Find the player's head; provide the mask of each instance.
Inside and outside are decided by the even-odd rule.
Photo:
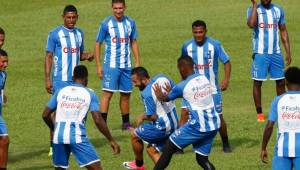
[[[125,0],[112,0],[112,9],[114,17],[119,21],[121,21],[124,15],[125,9],[126,9]]]
[[[297,67],[290,67],[286,70],[285,75],[286,83],[289,90],[294,90],[292,89],[296,88],[296,90],[300,90],[300,69]]]
[[[261,0],[261,4],[265,7],[269,7],[269,5],[270,5],[272,0]]]
[[[86,67],[87,66],[82,65],[78,65],[74,68],[73,75],[73,81],[79,83],[84,84],[82,85],[87,86],[88,80],[88,71]]]
[[[73,5],[69,5],[65,6],[65,7],[63,11],[63,15],[62,15],[64,22],[64,26],[69,29],[73,29],[74,28],[78,18],[78,15],[76,7]]]
[[[202,44],[204,42],[206,35],[207,31],[206,27],[206,23],[204,21],[200,20],[197,20],[193,22],[192,26],[192,30],[193,36],[196,42]]]
[[[0,50],[0,71],[4,71],[8,65],[8,56],[7,52],[1,49]]]
[[[141,92],[144,88],[145,88],[149,81],[150,77],[147,71],[144,67],[135,67],[134,69],[133,67],[131,74],[132,82],[135,87],[138,87]]]
[[[177,61],[177,66],[181,76],[184,81],[189,75],[195,74],[194,73],[194,63],[191,57],[183,55],[184,56],[179,57]]]
[[[0,26],[0,50],[4,44],[5,38],[5,32]]]

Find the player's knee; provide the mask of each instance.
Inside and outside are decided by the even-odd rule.
[[[166,152],[164,153],[169,153],[171,155],[178,151],[182,150],[179,148],[168,139],[166,142],[164,147],[162,151],[163,153]]]
[[[4,137],[0,137],[0,144],[3,145],[9,145],[9,137],[7,136],[2,136]]]
[[[205,170],[215,170],[215,168],[212,163],[209,162],[208,157],[209,156],[199,155],[201,154],[196,154],[196,159],[198,164]]]
[[[254,83],[253,83],[256,88],[260,88],[262,85],[262,81],[260,81],[254,80]]]
[[[276,80],[276,82],[277,86],[283,87],[282,86],[284,87],[285,85],[285,80],[283,79],[279,80]]]

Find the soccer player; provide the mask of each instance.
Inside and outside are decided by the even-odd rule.
[[[132,49],[135,61],[135,65],[136,67],[140,65],[139,53],[137,39],[137,31],[135,21],[129,17],[124,15],[125,9],[126,9],[125,0],[112,0],[112,11],[113,15],[106,18],[100,25],[96,39],[95,52],[96,63],[97,69],[97,73],[100,79],[102,79],[102,87],[101,106],[100,108],[102,116],[106,122],[109,108],[109,104],[114,92],[120,91],[120,109],[122,117],[122,129],[127,129],[131,127],[129,119],[129,109],[130,95],[132,90],[131,75],[131,70],[132,66],[130,56],[130,49]],[[105,42],[105,54],[104,63],[102,67],[100,63],[101,47],[103,42]]]
[[[99,100],[95,93],[90,88],[86,88],[88,81],[88,71],[86,67],[82,65],[79,65],[74,68],[73,83],[55,92],[48,104],[43,113],[43,118],[45,122],[54,133],[53,146],[53,162],[55,169],[59,170],[68,168],[69,164],[69,158],[71,151],[81,167],[85,167],[90,170],[98,170],[102,169],[95,149],[89,141],[87,137],[85,125],[87,119],[87,115],[89,111],[92,113],[92,117],[99,131],[108,139],[115,154],[120,152],[119,146],[112,137],[104,121],[99,112]],[[51,115],[56,109],[55,122],[54,124],[52,120]]]
[[[148,154],[155,164],[157,162],[160,156],[160,152],[165,142],[168,138],[171,133],[178,127],[178,119],[175,105],[172,101],[166,102],[162,102],[158,101],[153,90],[154,84],[158,84],[161,86],[165,86],[165,84],[169,84],[172,88],[174,85],[173,81],[164,75],[160,73],[152,78],[151,79],[146,69],[142,67],[137,67],[132,70],[131,76],[134,87],[138,87],[141,92],[141,97],[144,105],[144,109],[145,113],[141,114],[137,119],[137,126],[138,128],[130,130],[132,136],[131,141],[133,149],[135,156],[135,160],[133,161],[123,163],[124,166],[129,169],[135,169],[142,170],[144,169],[143,160],[143,141],[149,144],[146,149]],[[150,122],[142,124],[145,121],[150,121]]]
[[[220,118],[215,108],[213,98],[213,93],[216,93],[215,86],[209,82],[209,80],[203,75],[194,72],[194,63],[191,57],[187,56],[183,56],[178,59],[178,69],[183,80],[172,88],[168,86],[164,88],[167,93],[163,93],[161,85],[156,84],[154,88],[155,93],[159,101],[167,102],[175,99],[179,97],[182,97],[188,107],[190,114],[190,119],[181,127],[173,132],[167,141],[162,151],[162,155],[156,164],[153,170],[162,170],[167,167],[174,153],[184,148],[190,144],[192,144],[196,154],[196,160],[201,167],[206,170],[213,170],[215,169],[212,163],[207,159],[210,152],[213,141],[220,127]]]
[[[276,89],[277,95],[281,95],[285,92],[284,69],[284,62],[279,43],[279,31],[281,36],[281,40],[283,44],[285,49],[286,55],[285,61],[287,66],[291,64],[291,56],[289,39],[287,29],[285,23],[285,15],[283,9],[279,6],[271,3],[271,0],[261,0],[261,4],[257,4],[257,0],[251,0],[253,6],[248,9],[247,21],[247,25],[253,30],[253,61],[252,68],[253,90],[253,97],[257,113],[257,122],[264,122],[265,118],[263,112],[261,102],[261,90],[262,82],[267,80],[268,72],[270,75],[270,80],[276,80]]]
[[[7,130],[6,125],[2,116],[2,104],[3,102],[1,97],[0,99],[0,170],[6,170],[7,162],[8,159],[8,155],[9,139]],[[5,71],[5,70],[8,65],[8,56],[5,50],[0,49],[0,94],[4,88],[6,80],[7,75]]]
[[[222,45],[218,41],[213,39],[210,37],[206,36],[207,30],[206,23],[201,20],[197,20],[193,22],[192,27],[193,38],[185,43],[182,47],[182,55],[186,55],[191,57],[195,64],[195,72],[205,75],[211,83],[217,90],[217,94],[213,95],[216,110],[219,114],[221,121],[221,127],[219,130],[223,145],[223,150],[226,154],[232,151],[229,143],[227,131],[227,126],[222,114],[222,98],[221,91],[225,91],[228,87],[230,78],[231,68],[229,57],[225,51]],[[224,66],[224,80],[219,85],[218,76],[218,60],[220,60]],[[187,114],[188,110],[183,101],[183,112],[181,117],[184,118]]]
[[[264,131],[262,144],[261,151],[261,158],[262,162],[267,163],[268,161],[267,145],[272,134],[274,124],[278,121],[277,140],[275,147],[272,165],[273,170],[293,170],[293,166],[295,170],[300,170],[300,69],[296,67],[289,67],[285,73],[285,78],[287,85],[288,92],[276,97],[272,102],[270,111],[269,115],[269,119]]]
[[[44,69],[45,73],[45,87],[48,93],[53,94],[58,90],[72,83],[72,75],[74,67],[79,64],[79,60],[93,60],[93,55],[89,53],[84,53],[84,36],[83,32],[79,28],[75,27],[78,17],[78,15],[76,7],[72,5],[66,5],[63,11],[62,17],[64,24],[56,28],[49,33],[46,47],[46,52]],[[50,148],[49,156],[52,156],[52,148]],[[50,146],[52,145],[52,138],[51,136]],[[52,70],[52,76],[50,75]]]
[[[5,40],[5,32],[0,26],[0,50],[4,44]]]

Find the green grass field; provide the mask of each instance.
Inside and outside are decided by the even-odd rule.
[[[126,14],[135,19],[139,33],[139,44],[141,55],[142,65],[148,69],[151,75],[159,73],[165,73],[179,83],[180,77],[176,67],[176,60],[180,54],[181,45],[187,40],[191,38],[191,23],[197,19],[204,19],[208,26],[208,35],[221,41],[225,49],[231,58],[232,66],[232,75],[229,89],[223,95],[224,116],[228,126],[230,141],[234,151],[230,154],[223,154],[220,137],[216,137],[210,158],[218,169],[226,170],[233,169],[270,169],[270,163],[266,165],[260,162],[259,155],[264,123],[257,123],[254,105],[252,100],[251,61],[252,46],[251,41],[252,31],[246,26],[246,8],[251,5],[250,0],[243,1],[237,0],[216,0],[212,1],[204,0],[128,0]],[[7,50],[9,54],[8,80],[6,86],[6,91],[9,101],[4,107],[3,116],[6,121],[9,131],[10,141],[8,169],[17,170],[53,169],[51,163],[51,158],[47,156],[49,145],[49,131],[41,118],[41,114],[46,103],[50,97],[44,87],[44,64],[45,46],[47,35],[50,30],[63,23],[61,16],[62,10],[66,4],[74,4],[79,10],[79,19],[77,25],[85,31],[85,46],[87,51],[93,51],[96,34],[100,21],[111,14],[110,0],[97,0],[81,1],[69,0],[51,1],[29,0],[25,1],[15,0],[0,0],[1,11],[0,20],[0,26],[6,30],[6,43],[3,48]],[[131,149],[130,136],[128,132],[120,130],[121,118],[118,103],[119,95],[115,94],[110,106],[108,125],[113,135],[121,146],[121,155],[113,155],[107,141],[96,129],[90,116],[87,123],[88,135],[100,155],[104,169],[113,170],[123,169],[121,162],[134,159],[133,153]],[[299,34],[300,24],[299,2],[295,0],[273,0],[282,5],[286,13],[287,26],[289,33],[293,59],[292,65],[300,66],[300,45]],[[188,147],[183,155],[175,155],[168,169],[175,170],[183,170],[199,169],[192,148]],[[263,87],[263,110],[267,114],[271,101],[275,95],[275,87],[273,82],[267,81]],[[144,111],[139,96],[139,91],[135,88],[131,100],[131,121],[134,121],[136,116]],[[100,97],[100,82],[96,75],[96,68],[95,63],[82,62],[88,66],[90,72],[89,81],[89,87],[95,90]],[[269,160],[271,161],[275,137],[274,132],[272,140],[269,144]],[[145,153],[145,162],[147,169],[151,169],[154,165]],[[69,169],[80,169],[72,157]],[[222,79],[223,72],[221,65],[220,74]],[[181,103],[178,99],[177,103],[178,109]]]

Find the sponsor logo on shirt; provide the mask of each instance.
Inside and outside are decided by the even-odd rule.
[[[80,110],[86,105],[85,100],[85,99],[78,97],[74,97],[66,95],[63,95],[62,98],[63,101],[60,104],[61,108],[70,109],[78,109]]]
[[[208,69],[213,66],[212,65],[211,59],[210,61],[209,59],[207,64],[198,64],[195,66],[196,68],[201,70],[206,69]]]
[[[281,111],[282,109],[282,113],[283,112],[281,116],[283,118],[281,119],[288,120],[293,120],[297,119],[300,120],[300,107],[296,106],[292,107],[288,106],[282,106]]]
[[[78,53],[80,50],[81,49],[77,47],[75,48],[69,47],[71,48],[65,47],[63,49],[64,54],[65,53]]]
[[[58,57],[56,56],[54,56],[53,63],[54,66],[53,73],[54,76],[57,76],[58,72]]]
[[[128,43],[130,39],[128,38],[123,38],[113,37],[112,40],[113,43]]]
[[[195,91],[194,95],[194,99],[204,98],[205,97],[212,94],[214,91],[214,89],[208,84],[206,84],[205,87],[199,88],[195,88],[196,93]]]
[[[265,23],[259,23],[258,27],[259,25],[259,28],[272,29],[277,29],[278,28],[278,24],[276,23],[271,24]]]

